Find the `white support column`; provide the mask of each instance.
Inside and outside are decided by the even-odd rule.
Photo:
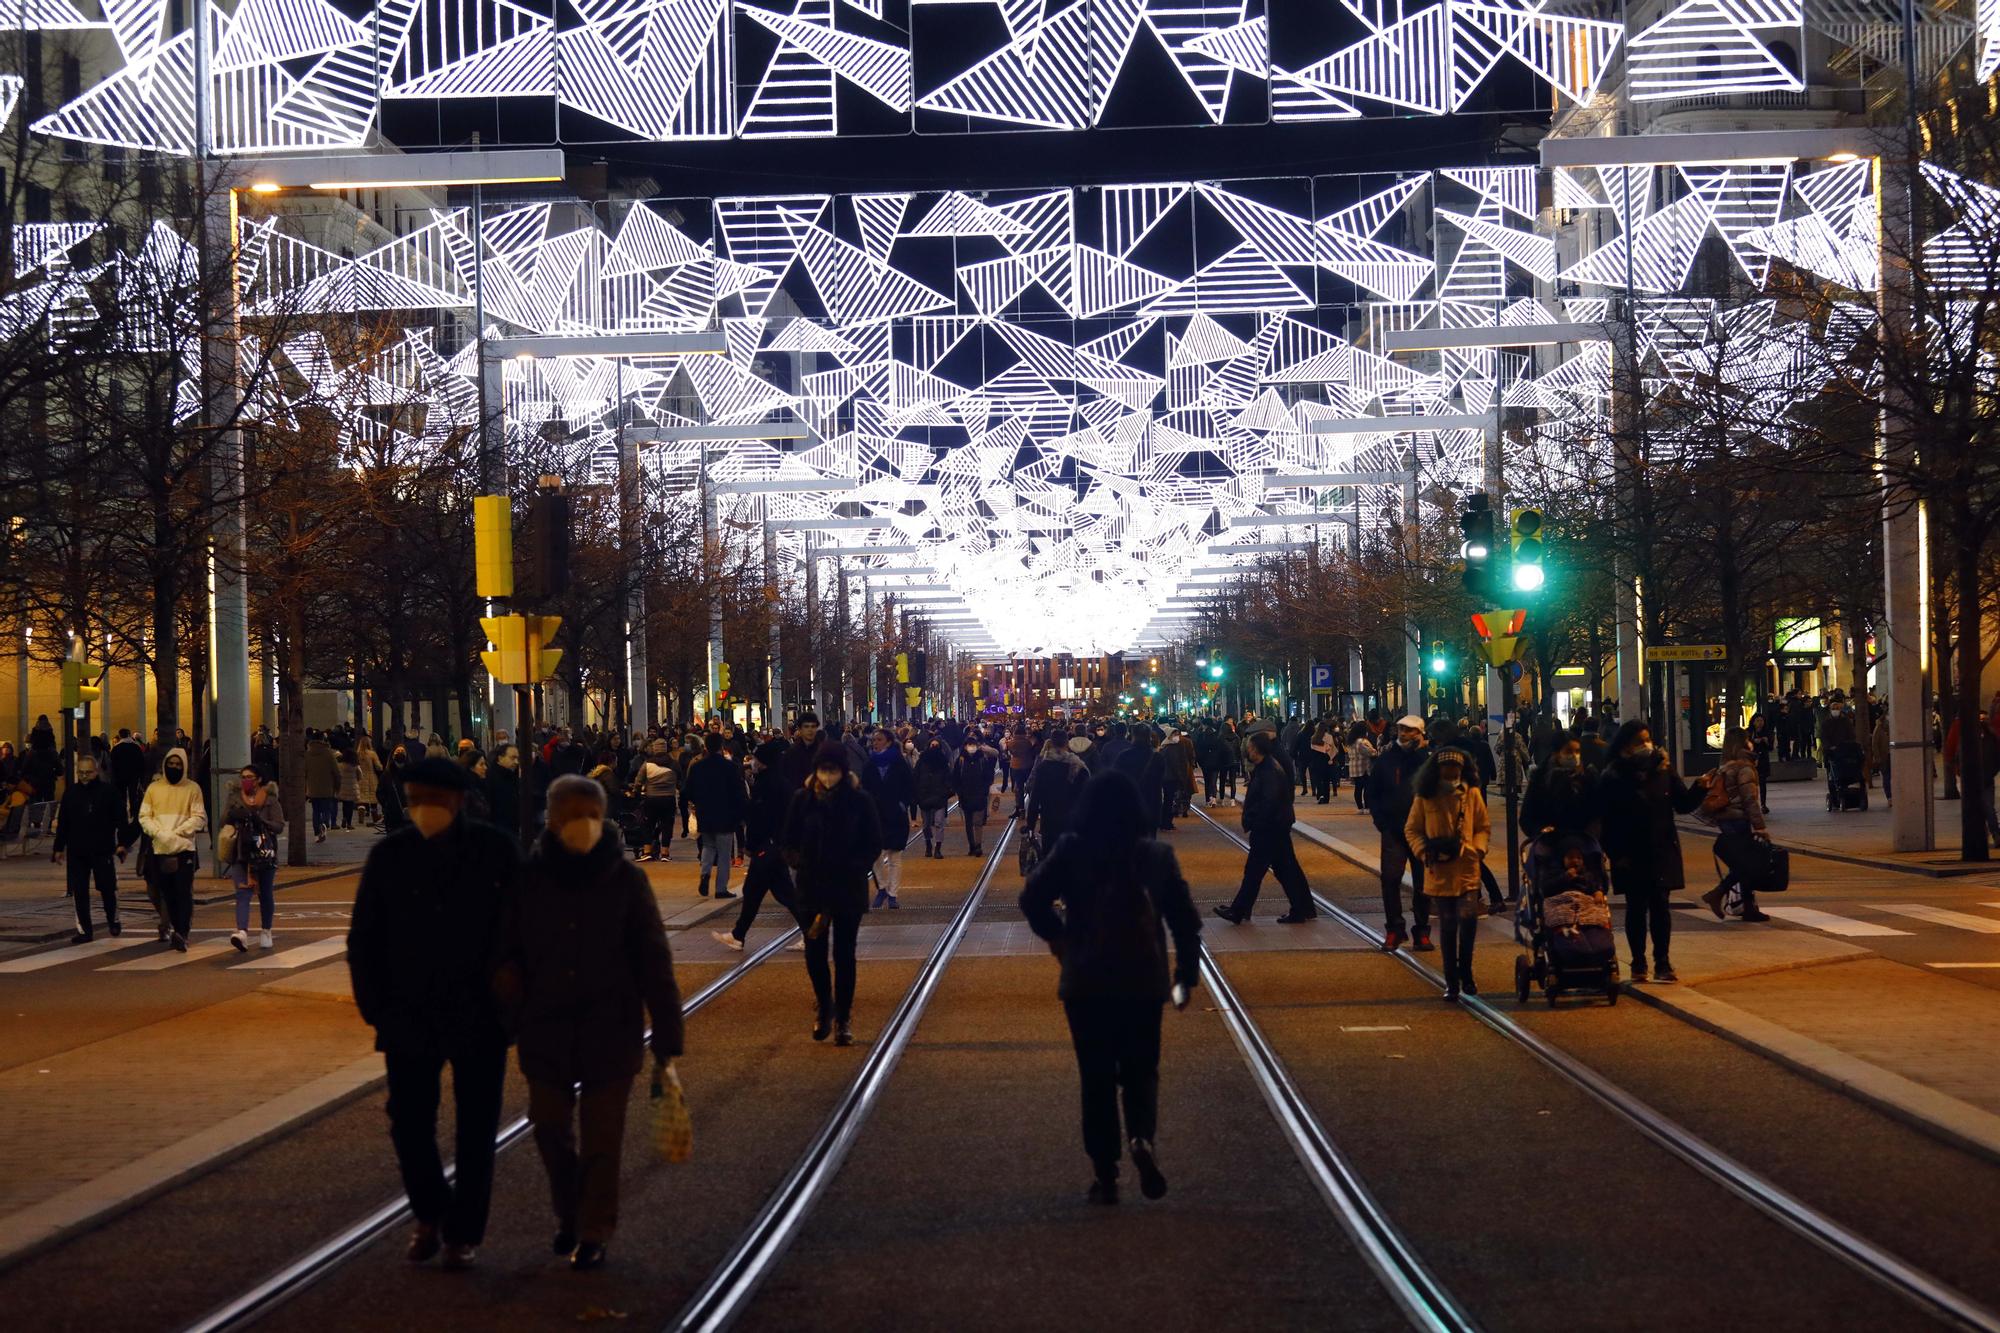
[[[1414,618],[1406,617],[1403,628],[1405,663],[1406,713],[1423,715],[1422,668],[1422,630]],[[1419,518],[1418,475],[1414,469],[1405,476],[1403,499],[1403,523],[1406,545],[1413,564],[1419,548]]]
[[[723,617],[719,573],[721,566],[721,536],[716,495],[710,480],[710,446],[704,441],[700,454],[700,477],[704,565],[713,565],[702,572],[710,587],[708,603],[707,685],[710,712],[717,711],[720,666],[725,659],[722,632]]]
[[[647,611],[644,586],[645,566],[641,517],[643,510],[642,480],[637,441],[625,427],[625,361],[616,362],[616,443],[620,505],[620,552],[627,584],[627,602],[625,610],[625,671],[631,735],[641,737],[652,724],[652,701],[647,646]]]
[[[781,604],[776,537],[770,523],[770,501],[766,496],[761,503],[765,602],[768,626],[766,697],[768,716],[782,723],[785,716],[783,667],[781,660],[782,636],[778,609]]]
[[[1493,595],[1504,604],[1512,606],[1511,561],[1503,563],[1498,557],[1502,545],[1510,542],[1511,527],[1506,503],[1501,433],[1499,427],[1500,410],[1497,401],[1485,430],[1483,444],[1483,486],[1493,512],[1495,529],[1494,550],[1489,556],[1489,568],[1496,571],[1506,568],[1508,580]],[[1498,748],[1505,724],[1504,697],[1500,671],[1489,664],[1483,675],[1483,710],[1486,739]]]
[[[206,423],[211,429],[210,481],[215,508],[211,522],[209,560],[209,702],[211,710],[213,792],[222,790],[221,774],[235,771],[250,760],[250,705],[247,585],[245,579],[247,521],[243,497],[243,449],[240,429],[239,300],[236,272],[239,225],[236,194],[210,170],[204,173],[204,249],[211,267],[203,272],[203,287],[211,308],[202,340]]]
[[[1930,644],[1926,520],[1920,501],[1895,482],[1896,469],[1885,472],[1882,499],[1886,671],[1891,751],[1890,782],[1896,795],[1891,808],[1892,845],[1896,851],[1928,851],[1936,846],[1934,795],[1931,783],[1929,705],[1927,685]],[[1889,153],[1878,160],[1879,265],[1878,314],[1887,339],[1894,341],[1914,338],[1914,278],[1909,265],[1914,252],[1914,182],[1909,162]],[[1886,460],[1909,458],[1916,448],[1906,387],[1894,374],[1883,377],[1878,448]]]
[[[1640,449],[1641,413],[1636,327],[1629,293],[1621,299],[1622,316],[1610,320],[1612,366],[1610,408],[1615,492],[1621,502],[1631,504]],[[1622,561],[1613,578],[1616,645],[1615,687],[1621,721],[1643,716],[1646,708],[1643,656],[1643,592],[1628,563]]]

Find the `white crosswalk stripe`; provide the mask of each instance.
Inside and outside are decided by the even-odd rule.
[[[188,951],[184,953],[168,948],[161,952],[133,960],[95,969],[102,972],[155,972],[216,956],[221,953],[232,952],[232,947],[226,937],[190,944]]]
[[[1760,906],[1769,916],[1832,934],[1852,937],[1875,936],[1909,936],[1912,932],[1874,922],[1859,921],[1833,913],[1810,908],[1781,906],[1760,902]]]
[[[0,963],[0,974],[17,974],[28,973],[108,953],[155,943],[156,935],[149,933],[141,936],[127,936],[118,938],[100,937],[90,942],[10,959]]]
[[[1871,909],[1909,917],[1931,923],[1984,934],[2000,934],[2000,918],[1983,917],[1922,904],[1863,904]]]
[[[331,936],[316,942],[254,959],[238,965],[230,970],[289,970],[334,957],[346,951],[346,938],[344,934]]]

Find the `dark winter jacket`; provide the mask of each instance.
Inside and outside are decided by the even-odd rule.
[[[820,736],[811,745],[795,737],[777,766],[789,793],[794,793],[803,788],[811,778],[816,764],[816,756],[826,737]]]
[[[102,781],[70,783],[61,798],[52,848],[54,854],[68,853],[81,861],[94,862],[114,855],[120,832],[124,825],[125,804],[117,788]]]
[[[1252,767],[1247,778],[1241,813],[1241,825],[1247,833],[1288,834],[1295,820],[1293,780],[1274,755],[1268,755]]]
[[[324,740],[315,740],[307,745],[305,752],[305,770],[306,794],[308,799],[333,799],[338,795],[340,780],[336,758],[330,746]]]
[[[1132,780],[1139,793],[1142,805],[1147,815],[1149,828],[1158,826],[1163,802],[1164,762],[1158,754],[1139,745],[1128,743],[1125,749],[1111,760],[1111,770],[1123,773]]]
[[[997,754],[990,749],[982,746],[969,755],[962,748],[952,760],[950,774],[951,788],[964,810],[983,813],[986,809],[990,792],[997,774]]]
[[[1372,764],[1368,780],[1368,804],[1372,820],[1379,831],[1400,838],[1413,800],[1412,781],[1430,751],[1423,745],[1407,750],[1392,740],[1384,745]]]
[[[1072,809],[1090,775],[1084,763],[1072,753],[1065,750],[1060,754],[1039,759],[1029,775],[1026,801],[1028,812],[1037,820],[1045,846],[1052,846],[1058,837],[1069,829]]]
[[[636,1077],[643,1064],[646,1018],[651,1016],[651,1049],[661,1061],[678,1057],[684,1048],[681,1000],[658,907],[644,872],[626,858],[618,834],[608,825],[594,850],[579,856],[546,831],[533,846],[521,874],[521,888],[507,924],[495,990],[527,1078],[564,1087]]]
[[[119,740],[111,748],[109,757],[112,782],[117,787],[123,789],[143,786],[148,779],[146,756],[144,750],[136,740],[128,737]]]
[[[1546,764],[1537,771],[1524,796],[1520,814],[1520,828],[1523,836],[1532,839],[1551,827],[1557,835],[1584,835],[1596,814],[1594,777],[1579,764],[1574,768],[1564,768]]]
[[[508,831],[516,831],[521,827],[520,786],[519,771],[490,762],[485,782],[485,791],[490,820],[495,826]]]
[[[703,831],[713,833],[731,833],[743,823],[747,808],[748,798],[741,765],[722,754],[707,755],[690,766],[683,788],[683,795],[692,807]]]
[[[1597,780],[1595,810],[1600,827],[1599,840],[1611,862],[1614,893],[1654,887],[1669,890],[1684,886],[1685,879],[1675,816],[1691,812],[1700,805],[1706,789],[1686,786],[1662,752],[1656,751],[1642,759],[1617,757]]]
[[[908,809],[914,802],[914,773],[897,749],[893,748],[887,752],[889,760],[885,768],[878,769],[873,753],[860,770],[863,787],[875,804],[880,822],[882,849],[900,851],[910,838]]]
[[[915,802],[922,810],[935,810],[945,808],[952,800],[951,765],[949,757],[942,749],[927,749],[919,754],[913,773],[913,789]]]
[[[882,847],[880,820],[874,804],[851,776],[830,790],[814,785],[794,793],[788,810],[783,837],[784,860],[796,871],[797,892],[802,912],[817,914],[860,913],[866,911],[868,875]]]
[[[1128,863],[1103,865],[1094,848],[1068,833],[1037,866],[1019,898],[1019,906],[1034,932],[1048,943],[1061,962],[1058,996],[1065,1002],[1123,999],[1165,1003],[1170,987],[1165,935],[1170,929],[1174,939],[1173,977],[1192,990],[1199,976],[1201,921],[1172,849],[1158,842],[1142,841]]]
[[[492,980],[515,895],[519,857],[514,842],[497,828],[461,818],[437,838],[427,839],[412,826],[387,836],[369,853],[356,894],[347,952],[355,999],[363,1020],[376,1029],[378,1051],[441,1051],[479,1044],[505,1045],[506,1038],[493,997]]]
[[[777,767],[768,765],[752,777],[745,822],[746,852],[753,855],[778,849],[790,801],[794,793]]]

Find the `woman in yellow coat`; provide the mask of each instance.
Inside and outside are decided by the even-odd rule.
[[[1413,780],[1414,798],[1404,828],[1407,843],[1425,867],[1424,889],[1437,915],[1446,988],[1443,999],[1455,1003],[1460,993],[1477,995],[1471,962],[1482,904],[1480,868],[1489,846],[1490,828],[1484,798],[1478,787],[1463,781],[1469,762],[1466,752],[1447,745],[1433,754]]]

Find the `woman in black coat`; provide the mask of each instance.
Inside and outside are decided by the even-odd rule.
[[[1172,849],[1154,839],[1144,803],[1130,778],[1110,771],[1089,780],[1070,827],[1032,874],[1018,902],[1031,927],[1062,963],[1058,991],[1068,1019],[1080,1072],[1084,1146],[1096,1173],[1087,1196],[1092,1203],[1116,1204],[1122,1137],[1129,1137],[1129,1149],[1146,1198],[1157,1199],[1167,1190],[1154,1153],[1162,1011],[1169,999],[1181,1009],[1198,980],[1200,920]],[[1173,932],[1175,959],[1170,985],[1165,933]],[[1125,1121],[1121,1137],[1118,1101],[1122,1086]]]
[[[558,1228],[553,1246],[580,1270],[600,1266],[617,1219],[619,1168],[630,1089],[644,1062],[646,1017],[652,1018],[651,1047],[657,1064],[667,1066],[683,1051],[681,1000],[658,907],[645,874],[625,857],[622,841],[605,819],[609,800],[599,783],[575,774],[554,779],[548,791],[548,824],[529,852],[494,987],[516,1038],[520,1066],[529,1084],[529,1116],[549,1179]]]
[[[784,859],[795,870],[798,913],[807,920],[805,960],[817,1003],[813,1040],[822,1041],[833,1031],[836,1046],[852,1045],[851,1023],[859,924],[868,907],[868,874],[882,847],[878,808],[852,776],[847,752],[837,742],[819,750],[810,783],[792,796],[782,839]]]
[[[1612,744],[1612,758],[1596,784],[1595,815],[1600,827],[1599,839],[1611,863],[1613,891],[1626,897],[1625,929],[1632,956],[1632,981],[1648,980],[1646,942],[1650,926],[1653,950],[1653,978],[1666,983],[1678,980],[1669,958],[1671,931],[1670,895],[1684,885],[1684,869],[1675,818],[1699,807],[1705,789],[1687,786],[1673,770],[1667,754],[1653,745],[1648,725],[1636,719],[1623,723]]]
[[[1595,778],[1582,764],[1580,744],[1576,738],[1557,731],[1550,740],[1548,756],[1536,770],[1521,805],[1520,830],[1530,840],[1552,830],[1555,835],[1587,835],[1596,813],[1594,788]]]

